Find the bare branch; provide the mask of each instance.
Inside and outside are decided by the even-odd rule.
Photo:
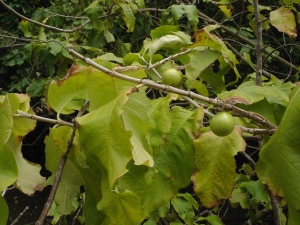
[[[150,80],[144,79],[139,79],[127,76],[117,72],[109,69],[98,64],[89,58],[86,58],[77,52],[72,49],[68,49],[69,53],[75,57],[80,59],[92,66],[109,75],[120,79],[139,84],[143,84],[152,88],[160,90],[174,93],[191,98],[197,99],[201,101],[221,107],[225,110],[232,110],[236,113],[240,114],[240,115],[254,120],[259,123],[272,129],[277,129],[277,126],[262,118],[261,117],[230,104],[224,102],[218,99],[209,98],[193,92],[184,90],[170,86],[156,83]]]
[[[17,112],[18,114],[13,115],[16,117],[21,117],[28,118],[34,120],[50,123],[55,124],[62,126],[66,126],[73,127],[73,124],[62,120],[56,120],[43,117],[27,113],[23,112],[24,111],[17,110]]]
[[[262,25],[260,19],[260,14],[259,9],[258,0],[253,0],[254,11],[256,24],[256,34],[257,38],[256,53],[257,57],[256,70],[256,84],[257,86],[261,86],[262,65],[262,50],[263,46],[262,35]]]
[[[90,22],[89,18],[88,20],[87,20],[81,25],[75,28],[70,30],[66,29],[63,29],[59,28],[44,24],[39,22],[26,17],[21,14],[20,14],[10,7],[5,3],[4,4],[3,0],[0,0],[0,4],[1,4],[10,11],[14,14],[20,18],[24,20],[26,20],[30,22],[39,26],[47,28],[55,31],[60,32],[72,33],[80,29]]]
[[[39,221],[36,221],[35,225],[43,225],[44,223],[44,221],[50,209],[52,204],[57,190],[60,182],[63,171],[67,158],[68,155],[70,151],[75,137],[76,129],[76,122],[74,118],[72,128],[73,130],[69,140],[68,143],[66,151],[61,157],[58,169],[55,176],[52,188],[51,189],[49,196],[46,203],[45,204],[41,214],[38,220]]]

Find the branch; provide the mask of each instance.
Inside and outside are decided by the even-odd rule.
[[[262,65],[262,50],[263,46],[262,35],[262,27],[260,19],[260,15],[258,3],[258,0],[253,0],[254,12],[255,13],[256,29],[257,42],[256,49],[257,58],[256,69],[256,84],[257,86],[261,86]]]
[[[86,58],[77,52],[72,49],[68,49],[68,52],[75,57],[81,59],[86,63],[103,72],[111,76],[134,83],[138,84],[142,84],[159,90],[175,93],[180,95],[189,97],[190,98],[197,99],[204,102],[215,105],[224,109],[225,110],[232,110],[236,113],[240,114],[242,116],[253,119],[255,121],[269,128],[273,129],[277,129],[277,126],[262,118],[261,117],[230,104],[224,102],[218,99],[209,98],[193,92],[184,90],[170,86],[156,83],[150,80],[144,79],[139,79],[127,76],[117,72],[109,69],[98,64],[89,58]]]
[[[164,59],[149,66],[144,69],[146,70],[150,70],[156,67],[157,66],[162,65],[168,61],[170,61],[174,59],[179,56],[186,54],[192,51],[194,49],[192,48],[190,49],[189,49],[185,51],[172,55],[166,58],[164,58]]]
[[[44,221],[50,209],[52,204],[57,190],[60,182],[63,171],[67,158],[68,155],[71,149],[74,139],[76,131],[76,122],[74,118],[73,123],[74,123],[72,128],[73,130],[69,140],[68,143],[66,151],[61,157],[58,169],[55,176],[52,188],[46,203],[45,204],[41,214],[38,220],[35,224],[36,225],[43,225],[44,223]]]
[[[13,222],[11,225],[14,225],[18,223],[22,216],[24,216],[25,213],[28,209],[29,211],[29,206],[26,206],[25,208]]]
[[[245,43],[248,44],[253,47],[256,47],[256,43],[253,42],[249,39],[240,35],[234,31],[227,27],[219,23],[213,19],[209,17],[203,13],[199,10],[198,11],[199,18],[200,18],[205,21],[212,24],[216,24],[220,26],[221,29],[235,37],[236,37]],[[273,53],[271,53],[271,51],[264,47],[263,48],[263,52],[271,56],[272,58],[288,67],[293,69],[296,73],[297,72],[299,71],[297,67],[291,63],[287,61],[279,56]]]
[[[274,225],[281,225],[280,211],[278,202],[277,201],[276,196],[273,195],[271,191],[268,191],[271,201],[273,216]]]
[[[243,55],[239,52],[231,45],[227,42],[225,42],[225,43],[231,51],[234,51],[232,52],[236,55],[242,60],[246,63],[249,64],[249,63]],[[265,77],[270,78],[274,76],[270,73],[264,70],[262,70],[262,73]],[[255,68],[257,71],[257,65],[253,65]]]
[[[59,28],[44,24],[39,22],[26,17],[21,14],[20,14],[13,9],[1,0],[0,0],[0,4],[1,4],[10,11],[14,14],[20,18],[24,20],[26,20],[30,22],[39,26],[47,28],[55,31],[60,32],[72,33],[80,29],[90,22],[89,18],[88,20],[87,20],[81,25],[70,30],[66,29],[63,29]]]
[[[55,124],[62,126],[67,126],[71,127],[75,126],[71,123],[61,120],[56,120],[43,117],[27,113],[23,112],[24,111],[17,110],[17,112],[18,114],[13,115],[16,117],[21,117],[28,118],[34,120],[50,123]]]

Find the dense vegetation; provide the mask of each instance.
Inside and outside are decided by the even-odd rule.
[[[67,224],[67,218],[75,216],[76,223],[89,225],[130,224],[160,225],[195,224],[279,224],[298,225],[300,220],[300,150],[300,91],[299,87],[300,55],[299,35],[300,11],[299,0],[219,0],[172,1],[116,0],[26,1],[22,0],[0,1],[0,47],[2,51],[0,75],[0,190],[4,192],[0,198],[0,225],[6,225],[9,213],[7,203],[3,196],[8,187],[13,186],[29,196],[51,184],[51,193],[36,225],[44,224],[47,215],[53,224]],[[44,148],[39,157],[31,156],[26,149],[26,145],[38,143]],[[27,141],[31,131],[39,133],[37,139]]]

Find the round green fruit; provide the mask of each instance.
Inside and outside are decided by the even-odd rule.
[[[233,130],[235,126],[235,122],[234,119],[231,114],[230,114],[226,112],[221,112],[219,113],[211,119],[210,126],[213,133],[218,136],[222,136],[221,137],[229,135]]]
[[[176,87],[182,86],[181,85],[183,81],[183,77],[181,72],[173,68],[170,68],[163,72],[162,77],[162,83],[168,85]]]

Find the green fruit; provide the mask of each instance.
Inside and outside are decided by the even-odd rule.
[[[211,119],[210,126],[211,129],[214,134],[221,137],[229,135],[233,130],[235,126],[235,122],[234,119],[231,114],[230,114],[226,112],[221,112],[219,113]]]
[[[163,72],[162,77],[162,83],[168,85],[176,87],[182,86],[181,85],[183,81],[183,77],[181,72],[173,68],[170,68]]]

